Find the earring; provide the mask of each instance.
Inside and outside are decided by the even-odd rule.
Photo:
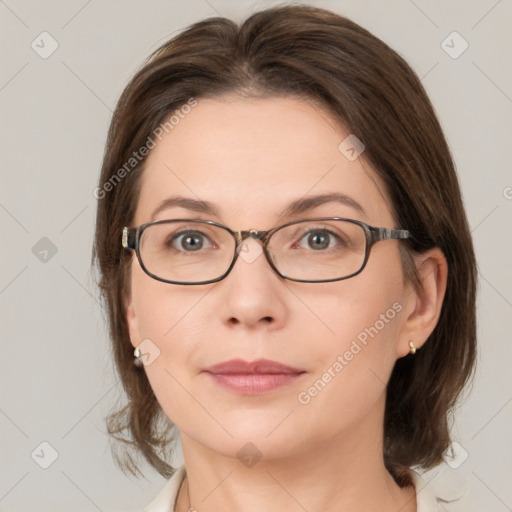
[[[140,348],[135,348],[134,351],[134,358],[135,356],[134,365],[138,368],[139,368],[143,366],[143,362],[141,358],[141,354],[142,355],[139,349]]]
[[[410,350],[409,353],[413,355],[416,353],[417,349],[414,344],[413,341],[409,341]]]

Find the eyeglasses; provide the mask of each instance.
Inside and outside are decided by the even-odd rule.
[[[135,251],[141,267],[150,277],[166,283],[187,285],[206,284],[220,281],[228,275],[241,253],[243,259],[250,262],[244,254],[244,241],[249,238],[260,240],[263,245],[263,252],[272,269],[281,277],[292,281],[314,283],[337,281],[350,278],[362,272],[368,260],[371,248],[379,241],[410,238],[410,234],[407,230],[373,227],[361,221],[336,217],[297,220],[267,231],[248,230],[236,232],[221,224],[211,221],[192,219],[161,220],[147,223],[135,228],[124,227],[122,235],[122,246],[126,249]]]

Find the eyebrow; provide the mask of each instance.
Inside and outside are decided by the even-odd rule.
[[[312,196],[307,196],[288,204],[281,213],[279,217],[285,217],[297,215],[313,209],[329,202],[335,202],[350,207],[366,217],[366,213],[363,207],[355,200],[349,196],[341,193],[329,193]],[[218,218],[221,218],[220,210],[211,202],[180,196],[172,196],[165,199],[156,207],[151,216],[151,220],[154,220],[157,215],[163,211],[175,207],[180,207],[193,212],[212,215]]]
[[[280,216],[288,216],[297,215],[310,210],[327,203],[334,202],[348,206],[357,211],[365,217],[366,213],[363,207],[355,200],[349,196],[341,193],[331,193],[327,194],[324,194],[312,196],[307,196],[291,203],[284,209]]]
[[[174,207],[179,207],[198,213],[210,214],[220,218],[219,210],[210,202],[181,196],[172,196],[163,200],[152,213],[151,220],[154,220],[157,215],[164,210],[170,209]]]

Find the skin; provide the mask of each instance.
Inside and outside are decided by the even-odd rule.
[[[284,280],[274,273],[261,253],[252,263],[240,258],[226,279],[209,285],[183,286],[163,283],[146,276],[135,257],[131,267],[130,295],[126,297],[126,314],[133,347],[148,337],[159,348],[160,356],[144,370],[165,413],[180,430],[187,476],[177,501],[177,511],[194,507],[201,512],[225,510],[248,511],[416,511],[415,489],[398,487],[383,465],[383,424],[386,385],[396,360],[408,354],[411,339],[419,349],[437,324],[445,291],[447,268],[443,254],[436,248],[416,258],[425,291],[416,294],[404,280],[397,240],[376,243],[361,275],[339,282],[309,284]],[[373,226],[395,227],[390,202],[378,177],[361,156],[351,163],[337,148],[349,132],[327,112],[312,103],[291,97],[247,98],[231,95],[214,99],[198,99],[198,105],[156,145],[148,157],[133,226],[154,220],[191,217],[218,221],[234,229],[268,229],[292,219],[320,216],[339,216],[362,220]],[[240,396],[215,384],[201,369],[236,357],[249,361],[265,357],[306,371],[296,382],[260,396]],[[371,326],[396,302],[403,308],[306,406],[296,398],[322,376],[365,327]],[[293,199],[335,191],[348,195],[364,207],[366,215],[347,205],[329,202],[293,218],[281,218],[279,214]],[[174,207],[151,219],[152,212],[164,198],[177,194],[214,203],[221,214],[217,217]],[[249,441],[262,453],[262,459],[250,468],[241,463],[236,453]],[[259,242],[250,239],[248,247],[255,248]]]

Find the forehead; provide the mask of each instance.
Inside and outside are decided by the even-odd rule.
[[[363,206],[370,222],[391,222],[391,209],[381,181],[360,155],[356,160],[347,158],[343,143],[350,134],[339,121],[317,105],[307,101],[291,97],[247,98],[233,95],[213,99],[199,98],[196,106],[173,118],[173,124],[155,140],[156,144],[145,162],[136,214],[136,224],[148,222],[154,209],[167,197],[179,195],[216,204],[219,215],[216,219],[233,225],[233,221],[246,225],[251,220],[259,219],[266,224],[275,222],[287,204],[306,196],[335,193],[344,194]],[[338,206],[331,214],[356,217],[356,211]]]

